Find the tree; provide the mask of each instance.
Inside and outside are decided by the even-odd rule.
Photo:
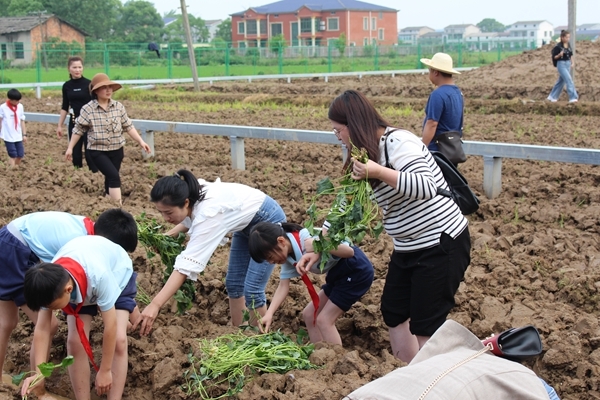
[[[269,43],[269,47],[271,51],[277,54],[281,51],[287,47],[287,42],[283,34],[279,34],[279,35],[274,36],[270,39]]]
[[[192,39],[193,43],[205,43],[209,41],[210,34],[205,22],[202,18],[197,18],[192,15],[188,15]],[[182,19],[181,15],[173,15],[178,19],[165,27],[166,40],[170,42],[176,42],[185,41],[185,32],[183,28]]]
[[[232,19],[228,18],[218,25],[215,37],[218,37],[229,43],[232,41],[231,22],[231,20]]]
[[[346,35],[342,32],[337,40],[335,40],[333,44],[335,48],[337,48],[339,52],[341,57],[343,57],[344,56],[347,43]]]
[[[503,24],[492,18],[486,18],[478,23],[477,22],[477,27],[479,27],[482,32],[501,32],[505,31],[505,27]]]
[[[0,0],[0,17],[7,17],[9,16],[8,11],[8,7],[10,6],[11,0]]]
[[[143,43],[153,42],[162,40],[164,23],[161,16],[157,11],[152,3],[144,0],[129,0],[123,5],[121,16],[116,26],[115,32],[114,36],[124,42]]]
[[[106,41],[114,30],[118,17],[121,12],[122,4],[120,0],[95,0],[91,1],[71,0],[42,0],[47,12],[54,14],[60,18],[87,33],[96,39],[102,39]],[[12,0],[16,2],[22,0]]]
[[[25,16],[31,14],[38,13],[44,11],[44,5],[40,1],[36,0],[27,1],[17,0],[11,0],[7,8],[6,13],[10,16]]]

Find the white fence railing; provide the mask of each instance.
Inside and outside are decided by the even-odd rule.
[[[154,131],[195,134],[226,136],[230,138],[232,163],[232,168],[245,170],[244,138],[266,139],[339,145],[339,141],[331,131],[317,131],[243,126],[190,123],[142,120],[133,120],[134,124],[144,139],[152,148],[152,153],[145,157],[154,157]],[[600,165],[600,150],[589,149],[485,142],[465,141],[463,146],[466,154],[474,156],[482,156],[484,163],[483,187],[485,195],[489,198],[496,198],[501,193],[501,181],[502,159],[507,158],[583,164]],[[38,113],[26,113],[27,122],[52,123],[57,125],[60,115]]]
[[[395,75],[410,74],[422,74],[427,73],[427,69],[413,69],[409,70],[395,70],[351,72],[313,73],[283,74],[261,75],[235,76],[201,77],[197,78],[199,82],[207,82],[212,85],[214,82],[243,80],[249,82],[256,80],[285,79],[289,84],[292,79],[311,78],[323,78],[326,83],[330,77],[358,77],[360,80],[363,76],[370,75],[389,75],[393,78]],[[54,87],[53,88],[61,87],[65,82],[39,82],[35,83],[26,83],[0,84],[0,89],[25,88],[36,88],[36,98],[41,98],[42,94],[42,88]],[[116,80],[114,81],[124,85],[144,85],[163,84],[186,83],[193,83],[193,78],[181,78],[179,79],[151,79],[129,80]],[[455,68],[459,71],[466,71],[478,68],[476,67]]]

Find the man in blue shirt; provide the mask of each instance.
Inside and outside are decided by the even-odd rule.
[[[425,116],[422,131],[422,140],[431,152],[439,150],[435,140],[435,136],[445,132],[458,132],[462,138],[464,101],[463,96],[460,90],[454,83],[452,74],[461,74],[454,69],[452,59],[448,54],[442,53],[437,53],[430,59],[421,58],[421,62],[429,68],[429,80],[437,87],[431,94],[428,100],[425,110]]]

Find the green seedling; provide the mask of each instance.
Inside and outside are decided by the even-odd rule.
[[[136,220],[138,227],[138,238],[141,244],[145,247],[148,259],[152,258],[158,254],[162,263],[165,267],[163,274],[163,281],[166,282],[172,273],[176,258],[185,248],[184,242],[186,236],[181,232],[176,239],[163,233],[163,226],[157,223],[156,219],[149,219],[143,212]],[[178,314],[182,314],[192,307],[195,296],[195,288],[192,280],[186,280],[174,297],[177,303]]]
[[[368,179],[354,180],[351,175],[351,166],[346,173],[340,180],[338,186],[334,186],[329,178],[325,178],[317,183],[317,191],[307,212],[309,219],[305,225],[311,235],[318,237],[313,243],[314,252],[321,254],[320,267],[322,271],[328,259],[328,254],[345,241],[356,246],[362,241],[368,232],[375,239],[383,232],[383,226],[380,220],[377,204],[374,198],[374,193]],[[330,209],[318,210],[317,201],[321,196],[336,196]],[[368,161],[367,152],[353,147],[352,157],[363,163]],[[331,225],[325,235],[322,230],[316,229],[315,225],[324,216]]]
[[[245,384],[254,373],[276,373],[283,374],[291,370],[305,370],[318,368],[309,361],[309,357],[314,349],[313,344],[301,345],[302,341],[306,336],[306,332],[301,337],[299,333],[296,342],[280,331],[248,336],[242,332],[221,336],[212,340],[200,340],[197,355],[192,353],[188,354],[188,359],[191,365],[184,375],[188,395],[196,394],[202,399],[215,399],[231,397],[242,391]]]
[[[55,368],[59,368],[64,369],[69,366],[73,364],[74,360],[73,356],[69,355],[62,360],[60,364],[54,364],[50,362],[40,364],[37,366],[40,372],[32,371],[24,372],[20,374],[13,376],[12,382],[15,386],[19,386],[28,375],[35,374],[34,379],[28,384],[28,389],[33,387],[45,378],[50,377]],[[22,400],[27,400],[27,395],[22,396]]]

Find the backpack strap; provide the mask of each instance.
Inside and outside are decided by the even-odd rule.
[[[393,130],[385,133],[383,137],[384,137],[384,153],[385,157],[386,167],[392,169],[396,169],[390,164],[389,160],[389,156],[387,146],[387,138],[389,134],[399,129],[395,129]],[[451,192],[441,187],[438,187],[436,193],[438,195],[440,195],[444,197],[450,197],[451,199],[452,195]],[[435,157],[434,160],[435,162]]]

